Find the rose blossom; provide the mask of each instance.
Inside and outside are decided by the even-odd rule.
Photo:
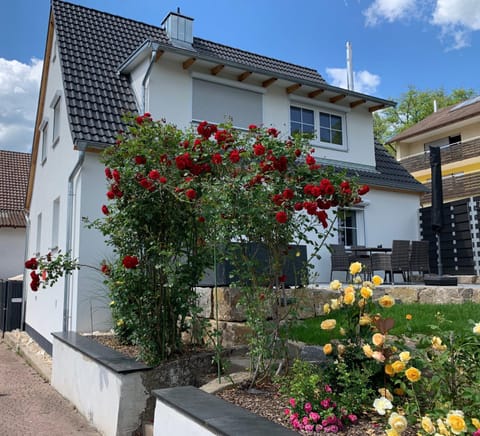
[[[275,218],[278,223],[283,224],[287,222],[288,221],[288,217],[287,213],[283,211],[279,211],[278,213],[277,211]]]
[[[197,194],[195,190],[193,189],[188,189],[185,193],[188,199],[193,200],[196,198]]]
[[[131,269],[136,267],[139,263],[137,256],[131,256],[127,255],[123,258],[122,262],[123,266],[128,269]]]
[[[106,205],[102,205],[102,211],[105,215],[109,215],[109,211],[107,206]]]

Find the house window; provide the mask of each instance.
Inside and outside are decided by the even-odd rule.
[[[37,222],[36,245],[36,251],[37,255],[39,255],[41,251],[41,244],[42,224],[42,215],[40,212],[37,216]]]
[[[235,128],[247,128],[251,124],[261,125],[263,122],[263,95],[259,92],[255,92],[254,90],[240,87],[233,87],[226,84],[220,83],[194,78],[193,85],[192,117],[194,122],[200,122],[205,120],[214,123],[222,123],[231,120]]]
[[[333,148],[337,150],[346,150],[345,118],[344,114],[321,110],[317,110],[306,107],[292,105],[290,108],[290,127],[291,133],[308,133],[313,134],[312,145],[315,145],[328,148]]]
[[[42,125],[41,130],[42,134],[41,151],[41,163],[44,164],[47,158],[48,130],[48,121],[45,121]]]
[[[60,98],[58,98],[55,103],[53,107],[53,146],[54,146],[58,143],[59,139],[60,131]]]
[[[294,106],[291,106],[290,111],[291,133],[314,133],[315,129],[314,118],[314,111],[312,110]]]
[[[342,209],[338,211],[338,225],[337,229],[338,233],[338,239],[339,243],[348,246],[365,245],[364,215],[363,210],[357,209]]]
[[[53,203],[52,224],[52,239],[51,246],[53,250],[58,247],[59,224],[60,204],[60,198],[56,198]]]
[[[430,146],[433,147],[446,147],[446,146],[458,143],[462,141],[461,136],[460,134],[456,135],[453,135],[448,137],[444,137],[430,142],[424,143],[424,149],[425,151],[429,151]]]
[[[322,142],[334,144],[339,145],[343,145],[343,134],[342,119],[340,116],[324,112],[319,112],[320,126],[320,141]]]

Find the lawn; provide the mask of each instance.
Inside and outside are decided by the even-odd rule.
[[[401,303],[389,308],[379,308],[378,313],[384,318],[389,317],[395,319],[395,327],[389,332],[394,335],[400,335],[405,334],[409,335],[419,334],[434,335],[440,327],[443,331],[450,330],[457,334],[471,332],[472,326],[467,320],[473,320],[477,321],[480,316],[480,303],[468,303],[459,304],[423,304],[415,303],[405,304]],[[345,311],[333,311],[327,316],[322,316],[300,321],[293,325],[289,333],[290,339],[310,344],[324,345],[332,339],[341,337],[338,329],[331,331],[321,330],[320,323],[328,318],[337,320],[337,325],[342,325]]]

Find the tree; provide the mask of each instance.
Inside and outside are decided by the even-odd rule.
[[[415,86],[411,85],[407,91],[401,95],[397,106],[388,108],[380,112],[374,114],[374,132],[375,140],[384,145],[391,138],[417,123],[421,121],[434,112],[434,102],[436,102],[437,110],[455,104],[473,97],[477,93],[472,89],[466,89],[460,88],[454,89],[448,95],[442,87],[436,90],[418,90]]]

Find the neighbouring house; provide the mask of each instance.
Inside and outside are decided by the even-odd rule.
[[[422,199],[422,203],[425,207],[431,204],[431,173],[429,151],[430,146],[441,148],[443,197],[445,202],[452,201],[478,195],[480,184],[480,95],[460,103],[446,107],[434,113],[390,139],[388,142],[395,145],[397,159],[414,177],[428,188]]]
[[[4,280],[22,274],[24,269],[25,247],[25,239],[27,223],[27,216],[25,207],[25,203],[28,181],[28,177],[30,165],[30,154],[12,151],[0,150],[0,280]]]
[[[69,252],[83,264],[97,265],[111,254],[100,234],[82,225],[82,217],[97,218],[105,198],[105,179],[98,152],[115,142],[117,131],[122,128],[121,115],[126,112],[150,112],[155,119],[164,118],[182,128],[204,120],[219,123],[230,117],[236,129],[246,128],[250,123],[276,127],[287,137],[293,129],[316,134],[312,142],[317,160],[346,169],[371,186],[371,191],[345,221],[339,223],[339,232],[330,242],[341,241],[349,245],[389,245],[393,239],[416,239],[418,235],[418,215],[419,198],[424,188],[382,148],[374,145],[372,112],[394,104],[390,101],[329,85],[316,70],[233,48],[193,36],[193,19],[173,12],[154,26],[56,0],[52,0],[35,133],[27,202],[31,222],[28,255],[59,251]],[[92,268],[83,268],[52,287],[33,294],[26,286],[27,301],[26,328],[30,335],[47,349],[51,348],[50,332],[62,330],[89,331],[110,328],[108,300],[100,274]],[[329,256],[328,251],[316,265],[314,281],[327,281],[329,276]]]
[[[428,189],[421,199],[420,222],[422,238],[430,241],[430,264],[434,266],[433,271],[437,272],[436,236],[431,227],[431,178],[430,147],[440,147],[443,199],[443,227],[440,235],[443,271],[449,274],[480,275],[480,198],[479,194],[480,180],[480,95],[457,104],[449,106],[435,112],[416,124],[390,139],[389,143],[395,144],[397,160],[420,182]]]

